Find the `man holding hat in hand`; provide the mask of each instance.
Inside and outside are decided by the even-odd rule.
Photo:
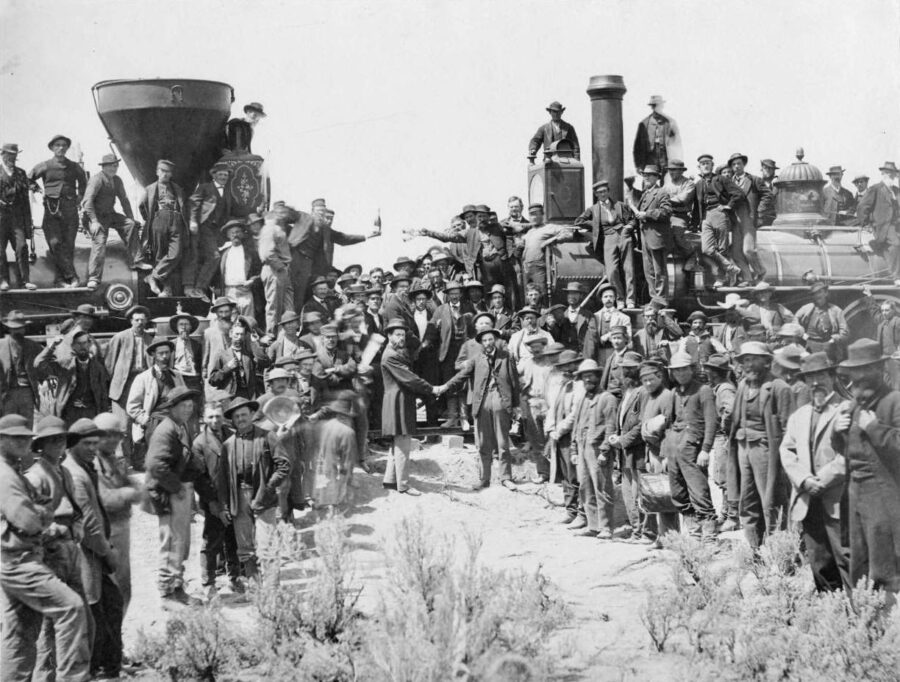
[[[853,399],[840,405],[834,428],[839,437],[835,439],[835,451],[845,453],[849,475],[850,584],[855,585],[862,577],[868,577],[876,588],[888,591],[888,604],[895,604],[900,590],[900,469],[897,465],[898,444],[900,440],[900,392],[892,390],[884,382],[884,362],[886,358],[881,352],[877,342],[870,339],[860,339],[849,346],[847,359],[839,364],[839,368],[850,380]]]
[[[780,461],[792,486],[789,514],[792,522],[801,524],[804,545],[817,590],[832,591],[843,587],[849,591],[852,587],[849,576],[849,548],[842,538],[842,519],[848,518],[844,492],[847,464],[843,453],[835,451],[833,439],[835,423],[840,412],[841,398],[835,391],[835,369],[825,352],[809,354],[801,360],[800,374],[810,389],[812,402],[800,407],[789,417],[780,449]]]
[[[53,394],[52,405],[42,405],[42,410],[49,414],[61,416],[69,426],[82,417],[91,419],[99,413],[110,410],[109,388],[110,382],[106,368],[101,360],[90,353],[92,339],[86,331],[80,330],[70,337],[70,345],[73,357],[66,362],[60,362],[55,351],[66,339],[62,336],[55,337],[35,359],[34,364],[42,382],[53,377],[56,381],[56,389]]]
[[[47,143],[54,157],[35,166],[29,174],[29,180],[37,192],[37,180],[43,181],[44,209],[42,227],[50,254],[50,259],[55,267],[57,282],[68,288],[78,286],[78,279],[74,267],[74,246],[78,228],[78,205],[85,193],[87,178],[80,165],[66,158],[67,151],[71,145],[71,139],[58,133]]]
[[[91,237],[91,251],[88,268],[88,288],[96,289],[102,278],[105,260],[108,234],[112,227],[119,235],[125,248],[126,263],[133,270],[150,270],[153,266],[144,262],[140,243],[139,234],[130,203],[122,180],[117,174],[120,160],[113,153],[102,156],[100,163],[101,172],[93,175],[88,182],[82,205],[83,210],[89,220],[88,231]],[[115,213],[115,203],[117,198],[124,214]]]
[[[0,261],[0,292],[6,291],[10,288],[9,266],[6,258],[7,244],[12,246],[19,272],[20,286],[28,290],[33,290],[37,288],[30,280],[30,269],[28,240],[32,238],[32,220],[29,181],[25,171],[14,164],[20,151],[18,144],[6,143],[0,150],[0,253],[4,254]]]
[[[540,126],[529,142],[528,157],[529,163],[533,164],[539,148],[549,149],[553,142],[561,140],[566,140],[572,143],[574,157],[580,160],[580,149],[577,135],[573,126],[567,122],[562,120],[562,115],[565,109],[557,100],[549,104],[546,110],[550,115],[550,121]]]

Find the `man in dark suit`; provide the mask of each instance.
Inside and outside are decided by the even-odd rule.
[[[28,240],[32,238],[33,228],[29,184],[28,178],[24,170],[14,165],[19,152],[18,144],[3,144],[0,154],[0,251],[4,254],[0,261],[0,292],[8,290],[10,286],[9,277],[9,266],[6,258],[7,244],[11,245],[19,269],[20,287],[30,290],[38,288],[30,280],[30,269]]]
[[[388,338],[388,344],[382,355],[381,367],[384,389],[381,426],[383,436],[393,438],[383,482],[383,487],[414,496],[422,494],[409,486],[407,469],[411,448],[411,436],[416,435],[416,395],[427,396],[443,393],[412,372],[412,359],[406,348],[406,340],[411,333],[404,320],[395,317],[385,325],[384,333]]]
[[[71,337],[72,358],[62,364],[56,357],[56,349],[66,338],[58,335],[35,359],[34,364],[41,380],[55,379],[56,389],[52,396],[52,404],[41,406],[41,412],[46,416],[60,416],[69,427],[80,418],[93,419],[97,414],[110,411],[109,386],[109,375],[102,361],[90,353],[91,336],[88,332],[81,330]]]
[[[568,348],[581,353],[583,349],[586,335],[591,321],[590,316],[584,312],[582,305],[585,295],[585,286],[579,282],[569,282],[564,290],[567,304],[563,313],[562,319],[559,325],[560,341]]]
[[[462,288],[458,282],[449,282],[445,287],[447,302],[439,306],[430,320],[437,333],[437,349],[436,358],[439,365],[439,382],[447,382],[456,374],[455,363],[460,350],[468,336],[473,315],[465,313],[461,300]],[[447,395],[445,420],[441,426],[446,429],[459,426],[461,417],[465,418],[463,413],[458,391],[449,391]]]
[[[747,201],[738,204],[734,213],[734,222],[732,230],[732,258],[741,270],[745,282],[762,281],[766,273],[758,254],[756,244],[756,229],[762,225],[761,213],[764,215],[769,212],[768,206],[773,202],[773,196],[767,185],[758,177],[745,172],[747,156],[736,152],[729,157],[728,165],[732,172],[732,182],[741,190]]]
[[[551,121],[540,126],[530,141],[528,151],[528,159],[530,163],[534,163],[538,150],[542,147],[547,150],[554,141],[565,140],[571,142],[575,159],[580,159],[580,149],[576,132],[573,126],[561,118],[565,108],[558,101],[554,101],[545,109],[550,115]]]
[[[826,174],[830,182],[822,189],[823,199],[823,212],[829,220],[828,225],[849,225],[855,223],[856,200],[851,192],[842,186],[841,181],[845,171],[841,166],[831,166]]]
[[[211,386],[224,390],[232,396],[253,399],[262,392],[257,384],[257,365],[255,356],[247,349],[244,338],[248,331],[244,325],[237,322],[232,325],[229,336],[232,344],[228,347],[217,351],[209,366],[209,382]]]
[[[313,312],[319,313],[322,317],[323,321],[327,322],[333,318],[335,307],[328,295],[328,284],[325,278],[321,276],[316,278],[311,282],[310,287],[312,291],[312,295],[302,307],[302,314]]]
[[[472,411],[475,422],[476,436],[481,462],[481,479],[474,489],[479,490],[490,486],[492,453],[497,450],[500,460],[500,476],[502,485],[509,489],[515,489],[512,478],[509,431],[513,417],[517,415],[520,401],[518,374],[515,361],[506,348],[497,347],[501,335],[492,327],[477,332],[476,339],[482,344],[482,352],[467,360],[465,365],[443,388],[451,392],[460,388],[468,377],[473,377],[472,396]]]
[[[900,318],[897,314],[897,307],[892,299],[877,301],[872,295],[871,289],[865,285],[863,289],[871,317],[878,324],[874,338],[881,346],[882,354],[887,356],[891,355],[900,348]]]
[[[158,181],[146,187],[139,205],[141,214],[145,221],[145,248],[148,244],[155,266],[145,279],[152,292],[158,296],[171,296],[173,292],[170,278],[179,268],[185,247],[189,208],[183,189],[171,180],[175,166],[173,162],[163,159],[158,161],[156,170]]]
[[[212,181],[199,184],[190,198],[190,249],[184,261],[183,276],[187,295],[199,298],[208,302],[207,292],[218,268],[219,261],[220,229],[230,217],[230,201],[227,189],[230,170],[226,164],[218,163],[211,169]]]
[[[882,181],[868,188],[857,208],[857,221],[860,226],[871,227],[874,231],[874,238],[869,244],[877,253],[884,254],[895,282],[895,286],[900,286],[900,223],[900,204],[897,197],[896,181],[898,170],[893,162],[887,162],[879,169],[882,174]]]
[[[650,295],[666,300],[668,291],[667,257],[672,247],[672,237],[669,222],[671,207],[669,195],[659,184],[660,172],[658,166],[648,165],[643,169],[644,187],[635,215],[640,224],[644,271]]]
[[[697,158],[700,175],[695,184],[696,198],[694,209],[693,223],[701,223],[701,247],[704,263],[711,274],[716,277],[714,286],[723,286],[727,274],[729,285],[734,286],[741,271],[729,257],[728,246],[733,213],[737,206],[746,201],[742,192],[730,179],[714,172],[714,158],[708,154],[702,154]]]
[[[33,363],[41,350],[39,345],[25,337],[26,318],[22,312],[13,309],[2,322],[8,334],[0,340],[0,409],[0,415],[17,414],[27,419],[29,427],[33,422],[35,409],[39,407],[38,374]]]
[[[670,148],[675,152],[671,155],[677,158],[681,155],[673,150],[680,148],[678,129],[673,119],[662,113],[665,101],[660,95],[653,95],[648,102],[652,112],[638,124],[636,135],[633,147],[633,156],[635,171],[640,172],[646,165],[655,165],[661,169],[665,169],[669,166]]]
[[[635,303],[633,236],[635,225],[635,220],[627,206],[622,202],[611,200],[609,194],[609,183],[605,180],[594,183],[593,188],[597,201],[575,220],[575,226],[590,226],[591,230],[590,240],[594,256],[604,263],[606,277],[615,288],[618,300],[625,302],[626,307],[634,307]]]

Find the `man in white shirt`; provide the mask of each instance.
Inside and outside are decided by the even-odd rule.
[[[616,290],[612,284],[606,284],[599,291],[602,306],[592,317],[585,334],[583,343],[584,357],[594,359],[600,367],[604,366],[607,360],[612,353],[611,334],[613,328],[620,326],[625,327],[628,339],[632,337],[631,320],[627,314],[618,309]]]
[[[264,224],[259,234],[258,248],[261,265],[261,276],[266,304],[266,332],[273,337],[277,334],[277,325],[284,312],[293,312],[294,304],[293,285],[290,276],[291,251],[285,228],[289,213],[287,207],[277,207],[266,215]]]
[[[230,220],[221,228],[228,240],[227,244],[220,249],[221,253],[220,269],[223,288],[223,295],[235,302],[239,316],[255,317],[253,298],[251,287],[254,281],[260,278],[261,266],[259,258],[254,249],[245,248],[244,241],[244,223],[239,220]]]
[[[525,307],[517,313],[523,327],[512,335],[509,342],[510,353],[516,362],[533,357],[529,344],[533,338],[544,338],[548,344],[555,341],[550,333],[538,327],[539,311],[530,307]]]
[[[544,251],[551,242],[571,241],[574,235],[574,229],[567,225],[544,225],[544,212],[542,204],[530,204],[529,209],[529,218],[533,226],[524,236],[524,247],[522,259],[526,282],[531,282],[544,289],[547,279],[546,265]]]

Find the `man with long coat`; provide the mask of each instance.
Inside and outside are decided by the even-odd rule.
[[[882,181],[868,188],[857,206],[857,221],[860,226],[873,228],[875,238],[869,243],[875,251],[884,254],[896,284],[900,277],[900,214],[900,203],[897,196],[895,180],[899,171],[894,162],[887,162],[879,169],[882,174]]]
[[[3,144],[0,154],[0,252],[3,256],[0,260],[0,292],[8,290],[10,285],[9,278],[9,266],[6,258],[7,244],[12,246],[19,272],[20,287],[30,290],[35,290],[37,286],[30,282],[30,269],[28,240],[32,238],[33,227],[28,176],[23,169],[16,166],[15,162],[19,152],[18,144]]]

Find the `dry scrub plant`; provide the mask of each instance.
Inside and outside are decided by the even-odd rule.
[[[812,680],[816,682],[897,681],[900,677],[900,614],[886,607],[884,595],[867,584],[858,584],[850,597],[844,593],[817,594],[807,570],[799,570],[799,536],[791,532],[773,533],[756,556],[743,545],[733,557],[721,557],[716,550],[685,536],[669,534],[665,545],[673,552],[671,580],[666,586],[651,586],[641,616],[655,650],[673,652],[690,658],[683,677],[694,682],[742,680]]]

